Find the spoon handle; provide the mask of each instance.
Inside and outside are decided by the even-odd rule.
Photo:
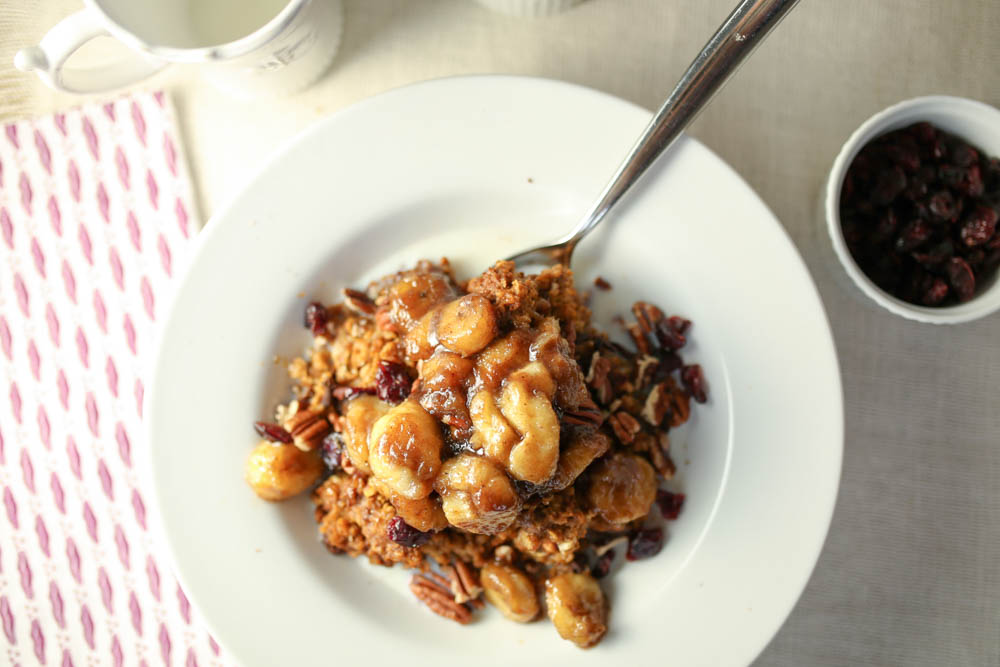
[[[663,151],[667,149],[742,63],[799,0],[742,0],[739,4],[699,53],[644,131],[597,201],[576,228],[562,241],[570,252],[577,242],[599,224],[609,210],[642,175]]]

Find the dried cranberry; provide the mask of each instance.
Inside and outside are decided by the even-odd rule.
[[[278,424],[269,422],[257,421],[254,425],[255,430],[259,436],[274,442],[289,443],[293,441],[292,435],[288,431]]]
[[[590,571],[591,566],[589,560],[585,552],[579,549],[574,555],[572,560],[569,565],[570,572],[577,574]]]
[[[615,552],[614,549],[609,549],[600,556],[598,558],[590,570],[591,575],[595,578],[598,579],[605,577],[609,572],[615,556]]]
[[[966,172],[964,168],[949,164],[943,164],[938,169],[938,178],[946,185],[953,187],[959,186],[965,178]]]
[[[900,167],[906,172],[913,173],[917,171],[920,167],[920,159],[915,142],[905,135],[901,135],[898,143],[890,144],[885,147],[886,154],[892,162]]]
[[[994,157],[984,162],[984,171],[983,176],[984,186],[987,190],[994,191],[1000,188],[1000,158]]]
[[[626,555],[627,560],[634,561],[651,557],[659,553],[662,548],[664,540],[664,534],[662,529],[658,528],[645,529],[637,530],[630,536],[628,548]]]
[[[880,172],[874,189],[872,193],[872,200],[879,205],[886,205],[890,203],[906,188],[907,182],[906,176],[901,168],[897,166],[894,166],[889,169]]]
[[[947,283],[940,278],[935,278],[929,287],[925,290],[921,300],[926,306],[935,306],[941,304],[948,295],[949,291]]]
[[[967,253],[964,258],[973,270],[974,275],[978,273],[978,269],[985,259],[985,254],[983,250],[979,248],[975,248]]]
[[[674,371],[680,369],[683,365],[683,360],[676,352],[668,350],[664,351],[661,350],[656,353],[659,363],[654,374],[655,381],[662,381]]]
[[[962,181],[959,185],[959,189],[967,195],[974,198],[982,196],[984,192],[984,185],[980,167],[977,165],[972,165],[966,170],[965,175]]]
[[[705,381],[702,369],[699,364],[684,365],[681,370],[681,379],[685,387],[695,400],[700,403],[705,403],[707,400]]]
[[[672,329],[679,334],[686,334],[691,325],[691,321],[682,317],[674,315],[668,318],[668,323],[671,328]]]
[[[903,194],[905,198],[911,201],[915,201],[921,199],[927,195],[929,181],[913,176],[909,181],[906,189]]]
[[[990,275],[1000,267],[1000,248],[989,251],[984,258],[981,268],[982,275]]]
[[[378,365],[376,373],[376,394],[383,401],[396,404],[405,400],[410,393],[412,385],[412,381],[405,366],[396,362],[381,360]]]
[[[898,217],[894,209],[888,208],[884,215],[880,217],[872,233],[871,238],[872,242],[880,243],[892,237],[895,232],[898,225]]]
[[[656,501],[664,519],[669,520],[676,520],[683,506],[686,496],[682,493],[675,493],[662,489],[658,489],[656,497]]]
[[[912,136],[921,144],[931,144],[937,137],[937,130],[930,122],[919,122],[912,125],[907,128]]]
[[[952,163],[961,167],[968,167],[977,162],[979,157],[978,152],[972,147],[966,143],[959,141],[954,144],[951,148],[949,158]]]
[[[901,230],[896,240],[895,245],[896,249],[901,252],[908,252],[920,246],[931,237],[933,230],[927,222],[918,219],[910,222]]]
[[[686,338],[682,331],[674,327],[673,323],[668,319],[663,319],[656,324],[654,331],[655,337],[662,347],[671,351],[679,349],[686,344]]]
[[[949,260],[946,268],[949,281],[960,301],[967,301],[973,297],[975,290],[975,279],[971,268],[965,260],[959,257],[954,257]]]
[[[929,198],[925,198],[922,200],[916,200],[911,203],[912,211],[912,217],[915,218],[925,220],[931,220],[932,216],[928,204]]]
[[[387,530],[387,537],[394,542],[402,546],[411,548],[420,546],[426,543],[430,537],[430,533],[420,531],[408,524],[401,517],[397,516],[390,521]]]
[[[944,159],[947,153],[947,148],[946,143],[943,138],[939,135],[930,143],[930,154],[933,159],[939,161]]]
[[[944,220],[952,220],[957,216],[959,208],[952,194],[946,190],[942,190],[933,194],[928,201],[928,207],[930,212],[939,219]]]
[[[310,330],[315,337],[326,332],[326,326],[328,322],[328,312],[323,304],[316,301],[311,301],[306,307],[304,313],[304,326]]]
[[[954,255],[954,246],[951,240],[947,238],[931,247],[927,252],[921,253],[915,252],[911,253],[911,257],[919,264],[925,268],[930,269],[936,269],[944,262]]]
[[[965,245],[972,247],[986,243],[992,238],[996,230],[998,215],[996,210],[987,206],[980,205],[975,208],[965,220],[960,231],[961,239]]]
[[[336,432],[332,432],[323,439],[321,447],[321,456],[324,463],[331,471],[341,468],[341,461],[345,451],[346,444],[342,434]]]

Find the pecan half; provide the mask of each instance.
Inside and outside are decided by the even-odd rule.
[[[676,472],[676,467],[672,459],[669,454],[670,443],[668,434],[664,431],[659,431],[655,439],[651,439],[647,451],[651,462],[654,468],[661,477],[668,480],[673,478]]]
[[[624,411],[620,411],[608,417],[608,421],[617,437],[621,443],[627,445],[632,443],[641,429],[641,424],[630,414]]]
[[[585,380],[587,384],[593,391],[597,402],[605,406],[611,398],[612,392],[612,387],[609,375],[611,368],[611,361],[601,356],[601,352],[597,351],[592,356],[589,370]]]
[[[441,568],[448,577],[448,584],[456,602],[474,604],[478,597],[482,594],[483,590],[476,576],[464,561],[456,560],[453,565]]]
[[[637,360],[635,378],[635,389],[641,391],[651,382],[661,362],[655,357],[650,355],[644,354]]]
[[[665,315],[659,308],[652,304],[643,301],[639,301],[634,303],[631,309],[634,316],[642,332],[646,334],[655,334],[656,326],[665,319]]]
[[[451,580],[433,571],[429,571],[423,574],[423,575],[436,583],[442,590],[449,591],[451,590]]]
[[[410,591],[433,612],[439,615],[462,624],[468,624],[471,620],[471,612],[467,606],[456,601],[451,592],[427,576],[416,574],[412,578],[409,584]]]
[[[357,313],[369,316],[373,316],[376,311],[376,305],[374,301],[363,292],[349,288],[344,288],[342,291],[345,305],[351,310]]]
[[[574,410],[567,410],[563,416],[563,421],[567,423],[581,425],[591,425],[598,427],[604,422],[604,416],[600,409],[593,401],[588,398],[587,401],[579,406]]]
[[[668,350],[676,350],[685,345],[686,340],[684,333],[691,322],[678,317],[667,318],[662,310],[653,305],[646,302],[639,301],[632,305],[632,311],[641,329],[644,333],[653,335],[661,346]]]
[[[664,420],[672,411],[671,391],[666,382],[661,382],[654,386],[648,395],[641,411],[641,417],[650,424],[654,426],[660,426]]]
[[[310,451],[319,447],[323,439],[329,432],[331,428],[329,423],[322,412],[311,410],[299,410],[286,419],[283,425],[286,430],[291,434],[294,445],[304,451]]]
[[[684,423],[689,419],[690,413],[690,397],[686,392],[675,387],[671,392],[672,410],[671,427],[677,427]]]
[[[633,342],[638,352],[644,355],[648,354],[651,350],[651,345],[642,328],[639,324],[634,323],[627,326],[626,330]]]

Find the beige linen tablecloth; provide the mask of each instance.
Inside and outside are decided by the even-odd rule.
[[[1000,665],[1000,316],[953,328],[908,323],[865,304],[842,286],[827,267],[818,203],[824,175],[844,139],[866,116],[902,98],[933,93],[962,95],[1000,106],[1000,2],[990,0],[804,0],[692,128],[692,133],[739,170],[780,218],[812,269],[828,310],[840,355],[846,402],[846,446],[840,495],[829,538],[810,584],[786,624],[759,659],[761,665]],[[347,0],[344,42],[333,67],[316,87],[290,98],[240,106],[199,81],[196,72],[174,67],[145,84],[166,89],[175,98],[205,218],[284,140],[323,115],[372,94],[413,81],[462,73],[500,72],[539,75],[588,85],[654,109],[733,4],[733,0],[589,0],[573,11],[551,19],[519,20],[488,12],[468,0]],[[80,6],[72,0],[3,0],[0,4],[0,121],[77,105],[81,99],[54,93],[10,67],[15,47],[36,42],[55,20]]]

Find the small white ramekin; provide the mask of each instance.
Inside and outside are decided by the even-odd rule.
[[[578,4],[584,0],[474,0],[481,5],[498,12],[514,16],[525,17],[542,17],[562,12]]]
[[[883,134],[923,120],[962,138],[991,156],[1000,155],[1000,110],[980,102],[964,98],[945,96],[925,96],[900,102],[876,114],[863,123],[848,139],[835,159],[826,183],[824,207],[828,233],[838,260],[855,285],[869,298],[892,313],[915,321],[938,324],[955,324],[981,318],[1000,310],[1000,281],[994,277],[991,282],[978,287],[978,293],[970,301],[952,306],[928,307],[909,303],[885,292],[864,274],[851,255],[843,236],[840,217],[840,194],[846,172],[860,150],[873,139]]]

